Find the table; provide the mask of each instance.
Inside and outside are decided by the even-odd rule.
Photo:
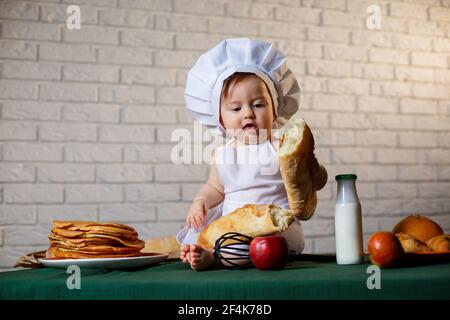
[[[198,272],[191,270],[189,266],[178,261],[167,261],[158,265],[138,270],[81,269],[81,289],[68,289],[66,282],[69,276],[65,269],[40,268],[0,273],[0,299],[73,299],[77,300],[94,299],[158,299],[162,300],[209,299],[245,300],[262,299],[280,300],[338,299],[450,299],[450,263],[439,264],[393,269],[380,269],[380,289],[367,289],[367,279],[374,274],[366,269],[371,265],[367,262],[359,265],[339,266],[335,262],[313,261],[291,261],[283,270],[269,271],[261,271],[253,268],[244,270],[213,270]]]

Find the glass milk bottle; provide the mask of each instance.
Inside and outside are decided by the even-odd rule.
[[[358,197],[355,184],[357,176],[353,174],[342,174],[336,176],[337,186],[337,196],[335,204],[335,230],[336,252],[336,258],[337,264],[343,265],[348,264],[358,264],[363,262],[363,244],[361,206]]]

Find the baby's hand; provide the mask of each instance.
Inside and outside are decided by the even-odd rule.
[[[311,156],[309,167],[309,171],[313,184],[313,188],[316,192],[317,191],[323,188],[327,181],[327,176],[328,178],[327,172],[325,168],[319,164],[313,152],[312,158]]]
[[[194,200],[190,208],[187,216],[186,221],[187,226],[192,227],[198,228],[199,226],[203,225],[205,221],[205,217],[208,210],[206,203],[203,199],[197,199],[199,200]]]
[[[320,170],[320,166],[314,153],[313,151],[312,155],[309,160],[309,172],[311,176],[315,176],[318,172]]]

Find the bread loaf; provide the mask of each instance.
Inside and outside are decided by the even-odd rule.
[[[295,119],[292,128],[288,129],[281,139],[279,153],[279,160],[280,170],[284,183],[288,198],[290,209],[300,220],[309,220],[314,213],[317,203],[317,198],[309,171],[309,167],[313,156],[314,144],[314,139],[309,127],[303,119]]]
[[[163,237],[153,238],[145,241],[145,245],[144,249],[142,249],[141,253],[169,253],[168,259],[174,259],[179,258],[180,254],[180,245],[177,241],[175,236],[169,236]]]
[[[218,239],[224,234],[230,232],[237,232],[252,237],[264,236],[269,235],[286,230],[293,220],[293,216],[290,210],[286,210],[274,204],[262,205],[248,204],[222,217],[206,226],[199,234],[197,240],[197,244],[205,248],[210,249],[214,248],[215,242]]]
[[[425,243],[430,239],[436,236],[443,234],[442,228],[435,222],[429,218],[425,216],[416,214],[418,215],[410,215],[397,223],[393,229],[394,234],[400,233],[404,233],[409,234],[413,236],[417,239]]]

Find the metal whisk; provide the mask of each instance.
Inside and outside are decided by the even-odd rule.
[[[214,254],[216,261],[224,266],[229,269],[241,269],[250,267],[252,264],[250,259],[249,250],[250,243],[253,238],[236,232],[228,232],[221,236],[220,238],[216,240],[214,250]]]

